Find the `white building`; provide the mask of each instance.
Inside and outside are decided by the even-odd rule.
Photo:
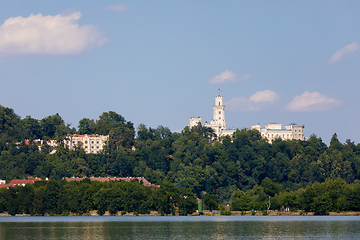
[[[279,138],[283,140],[292,140],[292,139],[304,141],[308,139],[304,137],[304,125],[290,124],[289,126],[285,126],[285,129],[282,129],[282,124],[272,123],[270,124],[266,124],[264,129],[259,125],[252,126],[251,129],[255,129],[260,131],[262,138],[267,138],[268,142],[271,143],[276,139]],[[223,104],[223,97],[219,95],[215,97],[215,104],[213,107],[213,120],[209,123],[205,122],[204,126],[212,128],[217,137],[226,136],[232,136],[236,129],[226,129],[225,111],[225,107]],[[192,117],[188,120],[190,120],[190,129],[200,123],[201,125],[201,117],[196,118]]]
[[[292,139],[305,141],[306,139],[304,136],[304,125],[290,124],[289,126],[285,126],[285,129],[282,129],[282,124],[272,123],[271,124],[267,124],[266,123],[265,128],[261,128],[261,126],[259,125],[255,125],[251,127],[251,129],[255,129],[259,131],[260,131],[262,138],[267,138],[269,143],[272,143],[275,139],[279,138],[283,140],[292,140]]]
[[[189,121],[190,119],[190,126],[189,124],[190,129],[195,126],[196,126],[200,123],[201,125],[201,117],[196,118],[192,117],[190,117]]]
[[[107,142],[109,138],[109,136],[97,135],[82,135],[75,134],[71,135],[64,141],[66,146],[72,149],[79,145],[85,150],[85,153],[95,153],[93,154],[99,153]]]
[[[223,104],[223,97],[219,95],[215,97],[215,104],[213,107],[213,120],[209,123],[205,122],[204,127],[208,127],[213,129],[215,134],[219,137],[227,135],[233,136],[231,135],[236,131],[232,129],[226,129],[225,112],[225,107]],[[192,117],[189,119],[190,123],[189,127],[191,128],[199,123],[201,124],[201,117],[196,118]]]

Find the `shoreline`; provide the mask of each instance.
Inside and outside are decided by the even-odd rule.
[[[352,211],[348,212],[331,212],[327,215],[314,215],[314,212],[307,212],[301,211],[291,212],[269,211],[267,215],[263,215],[263,211],[258,211],[254,214],[250,211],[231,211],[231,214],[221,215],[219,210],[212,212],[204,212],[203,214],[199,214],[196,212],[192,214],[186,216],[230,216],[228,217],[235,216],[265,216],[263,217],[270,216],[360,216],[360,212],[356,212]],[[7,213],[0,213],[0,217],[102,217],[100,216],[107,217],[111,216],[115,217],[139,217],[148,216],[155,217],[160,216],[158,217],[165,216],[181,216],[177,213],[174,215],[170,214],[166,215],[162,215],[155,211],[153,211],[149,214],[135,214],[131,212],[122,215],[120,211],[116,214],[111,214],[107,212],[103,215],[96,214],[96,211],[90,211],[89,213],[81,214],[82,215],[71,213],[67,215],[48,215],[50,214],[39,215],[21,214],[11,215]]]

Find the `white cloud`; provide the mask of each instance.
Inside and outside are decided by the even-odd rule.
[[[357,42],[353,42],[355,43],[352,43],[335,52],[332,56],[329,62],[331,64],[332,64],[338,61],[345,55],[353,53],[359,50],[359,44]]]
[[[340,101],[336,100],[337,99],[330,98],[317,92],[316,91],[312,93],[305,91],[302,95],[298,96],[295,97],[286,107],[287,110],[292,111],[322,111],[331,109],[340,105]]]
[[[115,5],[106,7],[107,10],[111,10],[117,12],[126,12],[124,11],[128,10],[128,6],[124,4],[117,4],[119,5]]]
[[[230,101],[226,102],[226,104],[227,108],[231,111],[258,111],[267,107],[272,103],[278,100],[279,98],[278,94],[270,90],[266,90],[262,91],[257,92],[249,98],[241,97],[233,97]]]
[[[249,101],[258,102],[274,102],[279,99],[279,98],[278,94],[270,90],[263,90],[265,91],[260,91],[256,93],[249,98]]]
[[[229,82],[234,82],[236,79],[236,74],[228,70],[223,71],[221,74],[214,77],[208,81],[212,84],[217,84]]]
[[[51,15],[45,16],[41,14],[34,15],[32,14],[28,17],[12,17],[6,20],[0,27],[0,54],[6,55],[19,54],[44,54],[67,55],[77,54],[89,48],[96,47],[100,47],[107,41],[97,29],[92,25],[79,26],[77,22],[81,17],[81,12],[75,12],[67,16],[60,15],[52,16]]]
[[[238,78],[237,79],[237,75],[231,71],[227,70],[226,70],[219,75],[214,76],[213,78],[209,80],[209,83],[214,84],[219,84],[231,82],[240,81],[245,81],[249,79],[250,77],[250,75],[249,74],[241,76]]]

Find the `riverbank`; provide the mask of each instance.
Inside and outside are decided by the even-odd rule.
[[[265,215],[263,211],[231,211],[231,214],[226,214],[229,216],[286,216],[314,216],[314,212],[305,212],[303,211],[289,212],[273,211],[269,210]],[[156,211],[151,211],[150,214],[140,214],[132,212],[119,212],[116,214],[111,214],[107,211],[103,216],[165,216],[160,214]],[[353,212],[330,212],[328,216],[359,216],[360,212],[356,212],[352,211]],[[70,213],[67,215],[60,215],[63,216],[92,216],[96,217],[100,216],[96,211],[92,211],[82,214]],[[208,211],[204,211],[203,216],[220,216],[221,212],[217,210],[212,212]],[[6,212],[4,213],[0,213],[0,217],[14,217]],[[16,214],[15,217],[28,217],[33,215],[27,214]],[[198,216],[200,215],[197,211],[190,216]],[[164,215],[167,216],[179,216],[179,213],[175,213],[175,215]],[[46,214],[43,216],[57,216],[53,215]]]

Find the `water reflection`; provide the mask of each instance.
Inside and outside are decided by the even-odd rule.
[[[221,221],[197,221],[190,221],[186,220],[182,221],[135,221],[133,217],[132,222],[121,221],[59,222],[0,222],[0,239],[98,239],[212,239],[216,240],[231,239],[336,239],[357,239],[360,234],[360,218],[354,219],[347,221],[333,221],[314,218],[311,220],[304,218],[305,221],[293,221],[285,220],[280,222],[278,218],[273,221],[263,218],[263,222],[255,217],[253,222],[249,220],[243,221],[224,221],[224,217]]]

